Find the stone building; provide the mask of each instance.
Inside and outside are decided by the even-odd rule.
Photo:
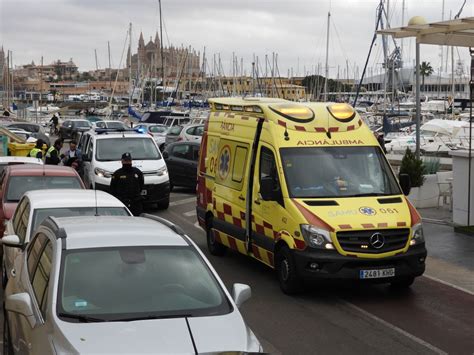
[[[199,76],[200,70],[200,53],[191,48],[179,47],[175,47],[172,45],[168,47],[163,47],[163,60],[165,75],[167,79],[173,79],[177,77],[182,69],[183,73],[183,77],[195,77]],[[157,78],[161,77],[161,69],[162,65],[161,58],[161,45],[158,33],[156,33],[154,42],[151,37],[146,45],[142,33],[140,33],[138,44],[137,53],[131,56],[132,77],[137,77],[137,71],[141,77],[153,77]],[[130,63],[130,53],[128,53],[127,59],[127,63]]]

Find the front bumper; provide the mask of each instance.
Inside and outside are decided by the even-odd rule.
[[[294,251],[294,258],[299,276],[305,280],[360,280],[360,270],[382,269],[395,268],[395,277],[372,279],[366,280],[372,282],[388,282],[394,279],[408,277],[414,277],[422,275],[425,269],[425,263],[427,252],[424,244],[422,245],[410,247],[406,253],[400,254],[395,256],[379,259],[365,259],[354,257],[341,255],[336,251],[308,249],[301,251]],[[311,268],[310,264],[318,263],[318,269]]]
[[[147,191],[147,195],[143,195],[144,200],[142,201],[145,203],[158,203],[164,201],[169,200],[170,190],[170,186],[169,181],[159,184],[145,184],[143,189]],[[110,193],[110,185],[100,184],[96,182],[95,185],[96,189]]]

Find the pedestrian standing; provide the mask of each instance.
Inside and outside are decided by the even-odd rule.
[[[114,172],[111,179],[110,192],[127,206],[135,217],[141,214],[143,210],[143,199],[141,192],[144,186],[144,179],[143,174],[140,169],[132,166],[132,159],[131,154],[127,152],[122,155],[122,167]]]
[[[31,149],[29,153],[28,152],[28,157],[31,157],[41,159],[43,158],[43,147],[44,143],[43,140],[39,139],[36,142],[35,147]]]
[[[56,139],[56,140],[52,146],[47,150],[45,157],[45,164],[50,165],[57,165],[61,162],[61,158],[65,156],[59,154],[62,148],[63,143],[61,139]]]

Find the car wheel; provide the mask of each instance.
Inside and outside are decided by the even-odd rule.
[[[3,334],[3,354],[6,355],[14,355],[13,348],[11,341],[11,338],[7,317],[6,311],[4,311],[4,315]]]
[[[162,209],[163,210],[168,208],[169,206],[169,197],[165,200],[163,200],[157,203],[158,209]]]
[[[173,191],[174,187],[174,185],[170,182],[169,188],[170,192]]]
[[[206,236],[208,249],[211,254],[215,256],[222,256],[226,254],[227,248],[223,245],[217,242],[212,227],[212,222],[209,222],[206,228]]]
[[[395,289],[399,289],[401,290],[409,288],[413,283],[415,279],[414,277],[404,277],[402,278],[398,278],[391,282],[391,287]]]
[[[296,266],[293,255],[290,250],[287,246],[284,246],[277,251],[276,260],[276,269],[279,282],[281,290],[286,294],[290,295],[298,293],[302,290],[302,283],[297,272]]]

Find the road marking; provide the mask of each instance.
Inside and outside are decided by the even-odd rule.
[[[183,213],[184,216],[189,217],[196,216],[196,210],[194,210],[187,212]]]
[[[446,352],[427,342],[404,330],[382,319],[347,301],[341,300],[341,303],[345,304],[348,307],[356,311],[361,313],[368,318],[377,322],[402,335],[423,346],[438,354],[447,354]]]
[[[175,206],[187,204],[191,202],[195,202],[196,201],[196,197],[189,197],[191,198],[181,199],[183,200],[174,201],[170,202],[169,206]]]
[[[200,225],[199,226],[199,222],[195,222],[197,223],[194,223],[194,227],[195,227],[200,230],[202,231],[202,229]]]
[[[458,286],[448,282],[442,280],[432,276],[426,275],[428,274],[423,274],[423,277],[425,277],[432,280],[451,287],[463,292],[467,293],[474,296],[474,292],[471,291]]]

